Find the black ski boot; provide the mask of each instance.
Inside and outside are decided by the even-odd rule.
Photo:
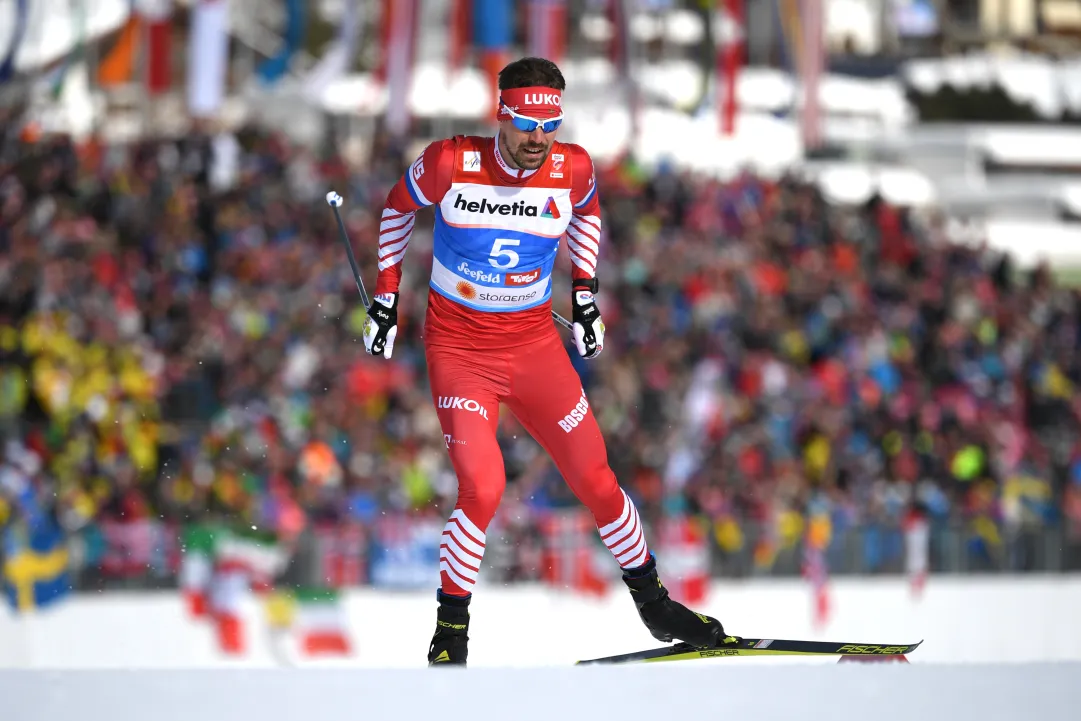
[[[436,595],[440,604],[437,611],[437,627],[429,648],[428,657],[429,666],[444,665],[466,665],[468,650],[467,646],[469,617],[468,606],[472,596],[460,597],[444,594],[439,590]]]
[[[646,564],[623,574],[623,579],[630,590],[641,619],[654,638],[665,643],[675,640],[683,641],[697,648],[711,648],[729,644],[738,644],[739,638],[726,635],[721,623],[714,618],[692,611],[683,605],[671,599],[668,592],[659,579],[654,555],[650,554],[650,559]]]

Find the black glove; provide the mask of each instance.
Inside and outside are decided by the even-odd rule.
[[[366,350],[370,355],[381,356],[387,359],[391,359],[397,330],[397,316],[398,292],[374,295],[363,330],[363,337]]]
[[[573,334],[578,351],[583,358],[590,359],[594,358],[602,352],[605,327],[594,298],[599,286],[597,278],[574,280],[572,284]]]

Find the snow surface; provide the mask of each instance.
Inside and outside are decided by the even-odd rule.
[[[708,598],[694,607],[721,619],[730,632],[749,637],[878,643],[925,643],[912,655],[911,664],[1081,661],[1081,575],[933,577],[921,597],[914,597],[904,579],[836,579],[831,585],[832,616],[822,628],[813,623],[813,599],[807,584],[796,580],[718,581]],[[0,669],[71,669],[272,668],[289,662],[301,668],[423,669],[435,619],[435,589],[397,592],[364,588],[343,593],[344,612],[355,653],[350,658],[319,660],[298,658],[267,630],[265,608],[253,599],[241,606],[248,648],[242,657],[226,657],[218,651],[211,625],[189,617],[177,592],[84,594],[30,617],[16,617],[0,609]],[[471,607],[470,663],[473,668],[566,667],[579,660],[658,646],[642,625],[622,583],[600,598],[532,586],[505,587],[487,581],[482,573]],[[834,665],[834,658],[769,657],[738,659],[740,666]],[[0,695],[0,719],[6,720]],[[1000,638],[1008,628],[1008,644]]]
[[[947,720],[1013,721],[1075,718],[1081,699],[1081,663],[971,666],[875,664],[761,668],[735,665],[725,660],[643,666],[522,669],[335,670],[38,672],[8,672],[0,674],[5,721],[40,721],[44,719],[91,721],[289,720],[432,719],[450,717],[479,721],[490,719],[526,721],[621,719],[753,719],[757,721],[805,721],[860,717]],[[528,649],[528,634],[522,640],[523,649]]]

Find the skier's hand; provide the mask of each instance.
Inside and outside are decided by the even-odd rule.
[[[368,309],[368,315],[363,328],[363,337],[366,350],[369,354],[391,359],[397,331],[397,315],[398,293],[386,293],[375,295],[372,300],[372,304]]]
[[[579,354],[584,358],[591,359],[600,354],[603,349],[603,343],[605,327],[594,299],[594,294],[597,290],[598,284],[596,279],[583,280],[579,279],[573,282],[572,297],[573,320],[572,331]]]

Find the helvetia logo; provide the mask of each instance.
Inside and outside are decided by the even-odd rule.
[[[556,203],[553,197],[550,196],[547,200],[541,213],[540,217],[557,220],[561,217]]]
[[[538,217],[538,207],[526,205],[524,201],[519,201],[512,203],[503,203],[499,204],[491,203],[483,197],[479,202],[466,200],[460,192],[453,205],[455,209],[467,212],[494,215]],[[548,203],[554,207],[553,199],[549,198]],[[555,215],[543,216],[558,218],[558,210]],[[547,204],[544,212],[548,212]]]

